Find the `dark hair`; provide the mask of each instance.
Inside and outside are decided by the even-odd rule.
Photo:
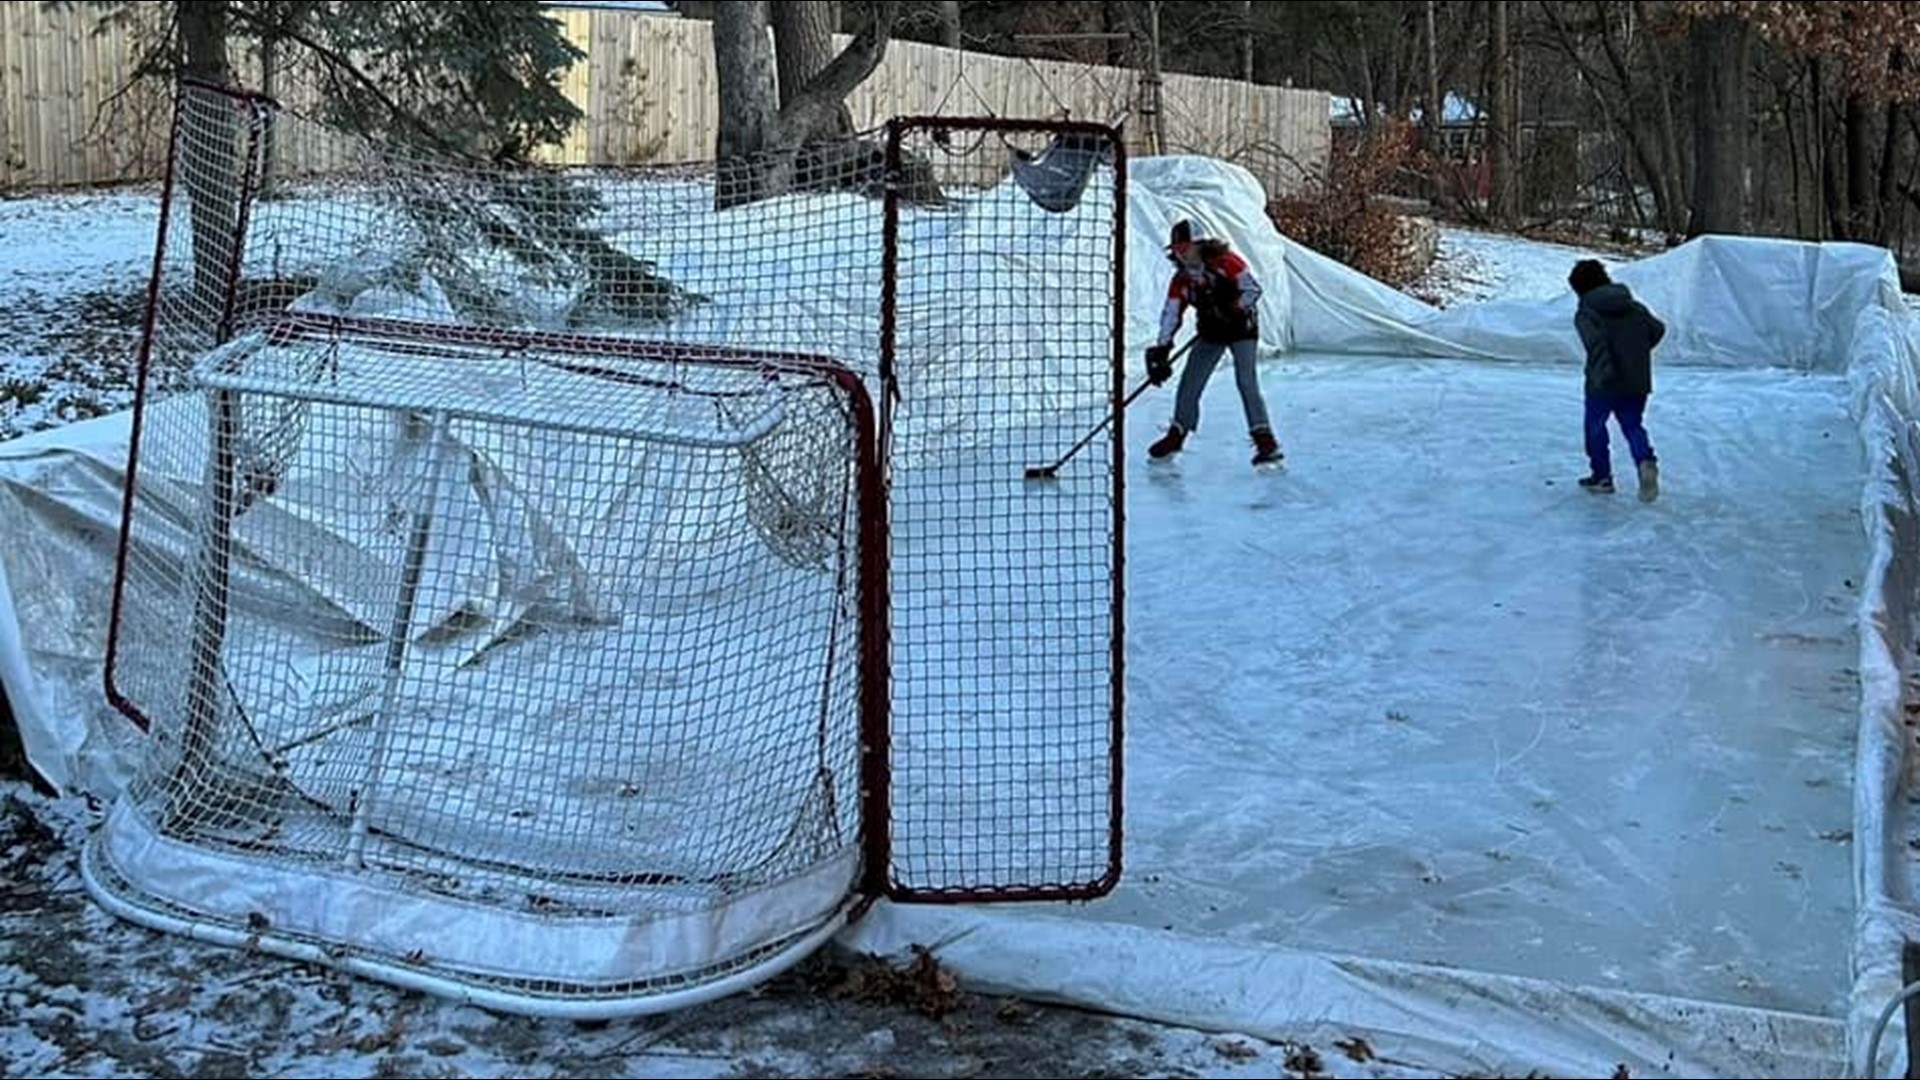
[[[1575,263],[1568,277],[1568,284],[1577,295],[1583,296],[1597,288],[1611,283],[1611,279],[1602,263],[1595,259],[1584,259]]]

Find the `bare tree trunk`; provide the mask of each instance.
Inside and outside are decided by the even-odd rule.
[[[1108,34],[1129,34],[1130,30],[1120,3],[1101,3],[1099,10],[1101,14],[1101,30]],[[1129,59],[1131,49],[1127,39],[1117,38],[1108,38],[1106,44],[1106,62],[1107,66],[1122,67],[1130,66]]]
[[[1788,153],[1788,167],[1790,190],[1790,235],[1804,238],[1808,230],[1804,208],[1804,189],[1801,133],[1796,123],[1796,115],[1799,110],[1799,98],[1796,79],[1781,90],[1782,106],[1781,110],[1785,140]]]
[[[1252,0],[1240,0],[1238,11],[1240,22],[1237,45],[1238,57],[1238,76],[1242,82],[1252,83],[1255,79],[1255,51],[1254,16]]]
[[[778,4],[771,9],[783,19],[805,20],[788,23],[784,39],[790,46],[785,65],[776,64],[770,33],[768,0],[742,0],[717,5],[713,33],[720,111],[717,151],[723,182],[716,187],[716,205],[724,209],[790,189],[799,149],[810,143],[849,133],[846,97],[873,72],[883,58],[900,4],[895,0],[873,3],[870,20],[843,51],[831,51],[832,3]],[[841,153],[816,160],[809,166],[813,181],[846,184],[859,180],[857,148],[847,144]],[[828,60],[814,67],[818,58],[817,41],[825,37]],[[806,76],[788,78],[790,68],[808,68]]]
[[[197,136],[186,141],[182,154],[182,178],[190,203],[197,313],[213,319],[220,312],[235,237],[238,188],[235,111],[227,101],[189,95],[187,126]],[[223,1],[180,3],[177,17],[183,55],[182,75],[187,78],[225,87],[233,82],[228,52],[229,11]]]
[[[1438,70],[1438,52],[1435,11],[1437,0],[1425,0],[1423,33],[1425,49],[1425,122],[1423,126],[1429,151],[1437,151],[1439,135],[1444,121],[1444,103],[1441,92]]]
[[[1490,121],[1491,210],[1494,220],[1503,224],[1511,224],[1518,216],[1518,177],[1516,167],[1516,149],[1513,138],[1514,106],[1507,0],[1489,0],[1489,21]]]
[[[1659,106],[1657,118],[1663,168],[1658,178],[1649,177],[1649,181],[1662,187],[1666,193],[1665,207],[1662,211],[1662,226],[1670,234],[1680,234],[1684,228],[1683,213],[1688,204],[1687,194],[1690,190],[1688,163],[1682,153],[1673,106],[1674,80],[1671,75],[1664,48],[1658,40],[1649,41],[1648,49],[1653,58],[1659,93]]]
[[[1689,238],[1708,233],[1739,234],[1748,230],[1747,187],[1749,105],[1747,83],[1752,35],[1748,21],[1735,15],[1694,20],[1689,30],[1690,67],[1693,85],[1695,165]]]
[[[1845,201],[1843,237],[1849,240],[1867,241],[1871,234],[1871,201],[1873,192],[1871,111],[1865,100],[1857,93],[1849,93],[1846,99],[1843,116],[1843,138],[1845,170]]]
[[[1144,105],[1149,142],[1149,152],[1153,154],[1165,153],[1167,145],[1164,109],[1160,23],[1161,5],[1160,0],[1146,0],[1144,14],[1146,25],[1146,66],[1143,89],[1146,97]]]
[[[1376,107],[1381,103],[1372,50],[1363,46],[1359,50],[1363,80],[1363,100],[1361,104],[1359,119],[1363,128],[1371,129],[1374,123]]]
[[[202,793],[227,702],[220,676],[229,603],[236,466],[234,449],[239,440],[240,410],[230,391],[214,393],[208,417],[210,433],[205,495],[211,500],[201,526],[195,572],[195,601],[185,695],[186,712],[174,774],[183,794],[168,810],[169,818]],[[227,317],[237,259],[239,190],[239,114],[231,101],[202,93],[185,96],[185,138],[177,165],[189,204],[194,286],[193,329],[207,346],[223,340],[231,331]],[[224,0],[178,4],[177,22],[185,78],[221,86],[233,84],[228,52],[229,9]]]
[[[807,77],[803,86],[792,96],[782,100],[776,120],[776,135],[783,149],[793,149],[809,141],[847,134],[852,130],[845,103],[848,96],[871,75],[883,60],[901,4],[896,0],[882,0],[871,5],[867,22],[843,51],[832,53],[828,37],[830,60]],[[775,4],[776,11],[786,4]]]
[[[278,35],[272,32],[265,32],[259,41],[260,92],[271,99],[279,95],[278,76],[281,45]],[[260,194],[264,198],[273,197],[276,187],[276,128],[270,124],[262,133]]]
[[[962,10],[959,0],[942,0],[937,4],[941,30],[941,43],[948,48],[958,49],[963,47],[963,33]]]
[[[719,111],[716,156],[720,172],[716,188],[716,205],[721,208],[749,202],[761,196],[762,163],[751,160],[774,145],[778,112],[776,72],[772,46],[768,34],[768,0],[733,0],[716,5],[712,33],[715,53]]]
[[[1825,64],[1818,58],[1811,59],[1813,144],[1816,157],[1817,201],[1816,214],[1821,224],[1815,239],[1824,240],[1836,235],[1841,216],[1837,193],[1839,189],[1831,147],[1831,136],[1827,118]]]
[[[800,96],[809,81],[825,69],[837,52],[832,37],[838,26],[840,4],[835,0],[775,0],[769,6],[776,58],[780,107],[785,107]]]
[[[1874,219],[1874,241],[1883,246],[1893,246],[1902,229],[1903,215],[1898,195],[1901,159],[1904,143],[1903,104],[1895,100],[1887,105],[1885,111],[1885,132],[1879,169]]]

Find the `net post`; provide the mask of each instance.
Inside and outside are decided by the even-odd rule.
[[[897,398],[896,367],[898,322],[897,318],[903,119],[894,116],[887,121],[884,153],[882,251],[878,371],[881,400],[873,409],[874,442],[862,466],[870,470],[869,482],[862,484],[863,600],[871,598],[863,619],[862,781],[863,867],[859,891],[870,901],[893,891],[892,859],[891,678],[891,510],[889,461],[892,436],[891,414]]]
[[[151,720],[118,688],[116,673],[126,592],[126,567],[131,546],[140,449],[151,389],[150,381],[154,338],[160,314],[161,283],[171,223],[173,198],[177,176],[176,165],[184,124],[186,85],[177,85],[159,197],[160,202],[139,342],[134,359],[134,390],[121,505],[121,522],[116,543],[115,567],[102,671],[104,697],[144,735],[151,730]]]
[[[880,446],[884,457],[890,444],[890,415],[897,398],[897,354],[901,172],[903,167],[903,138],[908,121],[895,116],[887,122],[883,169],[883,201],[882,250],[878,372],[883,400],[880,406]]]
[[[1112,451],[1111,658],[1111,698],[1109,824],[1109,862],[1107,873],[1092,885],[1095,895],[1105,895],[1117,885],[1122,872],[1124,845],[1123,814],[1124,768],[1126,520],[1125,506],[1126,444],[1126,315],[1128,231],[1128,158],[1123,126],[1116,125],[1108,130],[1114,176],[1112,299],[1111,333],[1113,354],[1111,392],[1116,403],[1112,428]]]

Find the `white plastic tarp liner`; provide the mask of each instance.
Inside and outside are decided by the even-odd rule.
[[[1831,1034],[1815,1019],[1711,1010],[1545,983],[1307,955],[1226,937],[1193,938],[1074,918],[1054,910],[902,908],[882,905],[851,933],[854,946],[890,950],[929,941],[962,973],[994,986],[1177,1022],[1285,1037],[1318,1032],[1373,1032],[1377,1049],[1421,1054],[1438,1068],[1581,1068],[1600,1060],[1670,1063],[1683,1074],[1837,1073]],[[1872,554],[1859,608],[1861,695],[1853,850],[1859,910],[1854,959],[1858,985],[1845,1028],[1856,1055],[1878,1007],[1897,986],[1903,868],[1887,823],[1905,766],[1900,691],[1913,635],[1915,427],[1919,341],[1886,252],[1858,246],[1708,238],[1616,271],[1669,322],[1661,366],[1778,367],[1847,376],[1870,473],[1861,501]],[[59,788],[110,798],[130,773],[132,734],[103,701],[100,676],[129,419],[120,414],[0,444],[0,671],[34,766]],[[1138,347],[1152,338],[1168,271],[1163,248],[1169,225],[1182,216],[1233,242],[1268,286],[1262,343],[1270,356],[1311,352],[1578,364],[1572,297],[1434,309],[1287,241],[1264,218],[1264,193],[1245,170],[1201,158],[1139,160],[1132,164],[1127,333],[1138,378]],[[845,274],[796,265],[791,291],[768,287],[753,303],[804,294],[807,318],[855,354],[871,337],[873,253],[850,241]],[[850,238],[878,233],[873,205],[846,199]],[[730,249],[701,252],[703,264],[768,256]],[[715,230],[716,246],[751,242],[732,228]],[[1009,255],[1000,277],[1016,275],[1020,260]]]

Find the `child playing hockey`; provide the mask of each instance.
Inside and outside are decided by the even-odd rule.
[[[1577,261],[1569,276],[1569,285],[1579,298],[1574,322],[1585,349],[1585,446],[1590,473],[1578,482],[1582,488],[1595,493],[1612,493],[1615,489],[1611,465],[1609,419],[1617,420],[1637,469],[1640,499],[1651,503],[1658,495],[1659,465],[1644,424],[1644,413],[1652,388],[1652,352],[1664,337],[1666,326],[1621,284],[1614,283],[1599,260]]]
[[[1252,463],[1259,465],[1280,461],[1282,455],[1270,426],[1256,367],[1259,332],[1257,307],[1263,290],[1245,260],[1219,239],[1195,238],[1192,224],[1184,220],[1173,225],[1168,252],[1176,268],[1162,313],[1158,343],[1146,349],[1145,358],[1150,382],[1160,386],[1172,375],[1172,341],[1189,306],[1197,312],[1197,336],[1177,389],[1174,419],[1167,433],[1148,448],[1150,458],[1165,458],[1181,450],[1187,435],[1198,426],[1201,393],[1223,353],[1232,352],[1236,381],[1255,452]]]

